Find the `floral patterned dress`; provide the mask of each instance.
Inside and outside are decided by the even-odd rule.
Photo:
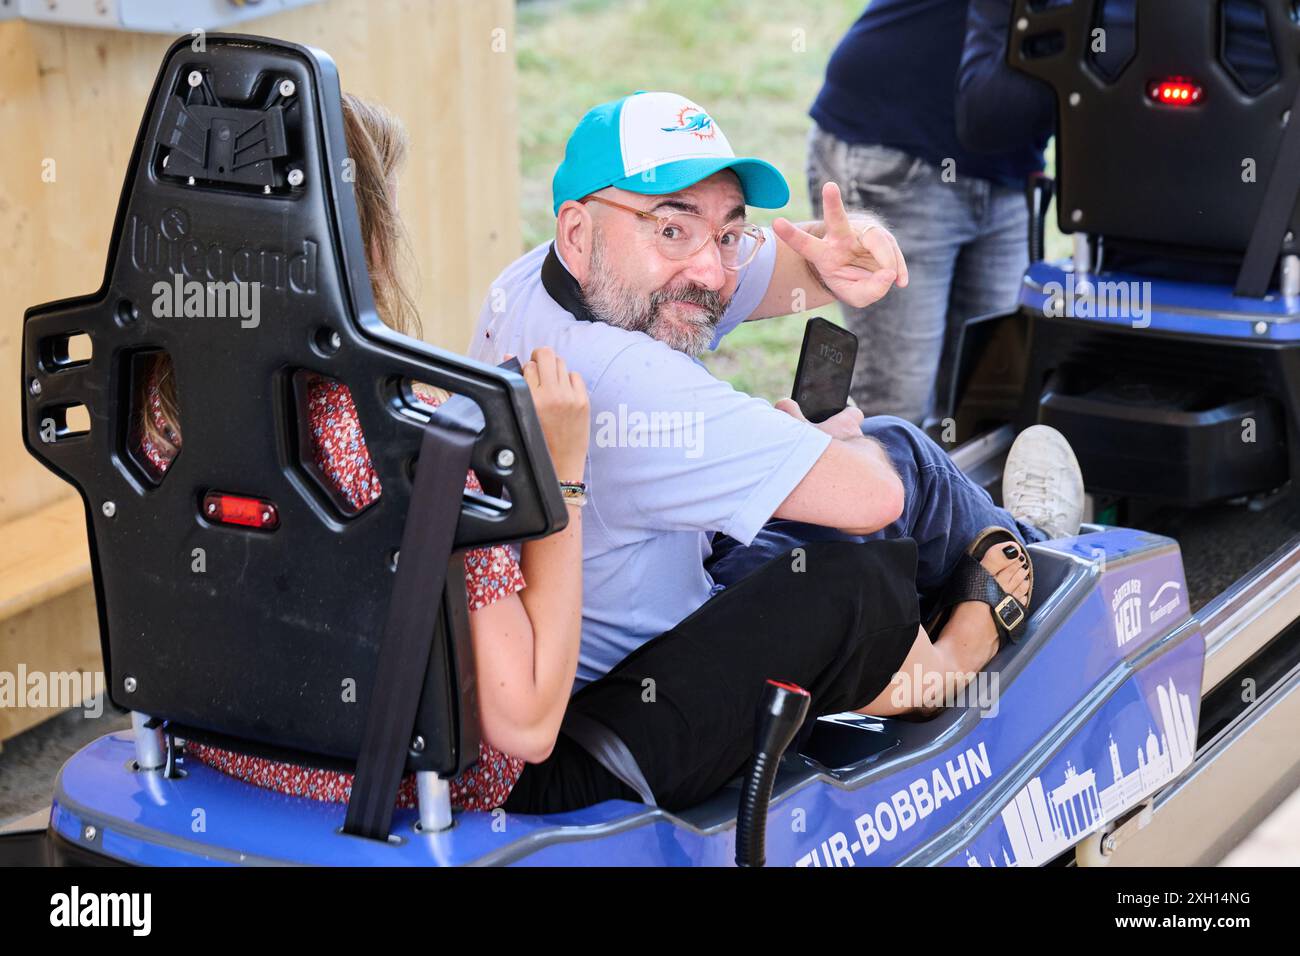
[[[360,510],[378,499],[383,490],[370,458],[350,391],[344,384],[317,377],[308,384],[308,406],[314,462],[355,509]],[[346,802],[350,796],[353,773],[316,769],[243,754],[191,741],[186,752],[206,765],[239,779],[276,792],[330,802]],[[481,742],[478,762],[450,782],[452,805],[471,810],[490,810],[503,804],[522,771],[524,762]],[[465,557],[465,577],[469,609],[472,613],[526,586],[518,562],[509,547],[496,546],[470,550]],[[155,425],[179,448],[182,440],[166,423],[156,378],[147,385],[148,411]],[[173,457],[143,434],[138,438],[142,454],[161,475],[170,466]],[[409,774],[400,785],[397,806],[416,807],[415,777]],[[441,401],[418,390],[416,395],[434,407]],[[482,490],[471,472],[465,485],[472,490]]]

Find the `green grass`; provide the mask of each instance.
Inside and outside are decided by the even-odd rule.
[[[738,155],[757,155],[778,166],[791,185],[792,203],[779,213],[796,221],[811,217],[805,171],[805,144],[811,121],[806,112],[820,87],[827,60],[844,32],[864,9],[861,0],[534,0],[518,6],[519,109],[524,237],[527,248],[554,236],[550,181],[572,128],[589,107],[638,90],[673,90],[697,99],[716,118]],[[789,393],[806,315],[746,324],[728,336],[719,351],[705,358],[710,370],[747,393],[773,400]],[[839,323],[839,307],[833,306],[817,313]],[[755,209],[754,221],[765,225],[775,216]],[[1049,248],[1059,252],[1059,236]]]

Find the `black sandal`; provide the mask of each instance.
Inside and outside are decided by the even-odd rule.
[[[1032,561],[1025,546],[1006,528],[992,527],[983,530],[962,556],[942,593],[926,631],[932,641],[937,639],[953,608],[958,604],[971,601],[981,601],[992,609],[994,622],[1000,636],[1015,642],[1023,630],[1033,592],[1033,572]],[[1008,594],[980,562],[991,547],[1003,543],[1014,545],[1020,553],[1022,562],[1028,570],[1029,593],[1023,606],[1013,595]]]

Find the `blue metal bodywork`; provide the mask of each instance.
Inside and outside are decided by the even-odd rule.
[[[1047,597],[1036,609],[1025,641],[1002,652],[985,674],[984,693],[929,724],[844,716],[826,721],[852,742],[860,738],[860,760],[833,767],[803,755],[788,757],[768,819],[768,863],[775,865],[1041,863],[1133,806],[1184,768],[1194,753],[1204,649],[1198,626],[1190,614],[1178,547],[1167,538],[1124,529],[1112,529],[1033,547]],[[97,740],[68,761],[58,781],[50,825],[65,839],[114,858],[140,864],[456,865],[498,863],[529,865],[730,865],[733,858],[735,790],[724,790],[715,803],[721,811],[677,815],[627,802],[613,802],[549,817],[461,811],[449,832],[417,833],[414,811],[398,811],[389,845],[340,834],[345,807],[267,792],[192,762],[179,780],[133,771],[131,736],[117,733]]]
[[[1109,272],[1085,277],[1093,292],[1092,301],[1075,296],[1083,281],[1074,275],[1071,261],[1055,262],[1039,261],[1028,268],[1022,284],[1020,306],[1038,314],[1053,314],[1051,302],[1055,294],[1063,297],[1055,312],[1085,322],[1179,334],[1282,343],[1300,342],[1300,298],[1271,294],[1261,300],[1236,296],[1230,286],[1152,278],[1136,274]],[[1131,303],[1135,291],[1143,295],[1143,314],[1136,324]],[[1112,292],[1122,295],[1124,307],[1116,308]]]

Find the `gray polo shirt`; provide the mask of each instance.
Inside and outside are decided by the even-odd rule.
[[[672,628],[711,597],[712,583],[702,564],[710,552],[710,534],[719,530],[747,545],[818,459],[831,441],[827,435],[716,379],[701,363],[644,334],[577,318],[548,293],[541,276],[550,243],[535,248],[506,269],[493,284],[479,318],[470,349],[471,357],[497,365],[509,353],[525,360],[537,347],[550,346],[586,381],[591,400],[592,432],[585,472],[589,502],[583,521],[583,633],[575,690],[608,671],[642,643]],[[744,270],[713,345],[752,314],[763,297],[774,270],[776,241],[770,234],[758,256]],[[573,281],[556,258],[549,274]]]

